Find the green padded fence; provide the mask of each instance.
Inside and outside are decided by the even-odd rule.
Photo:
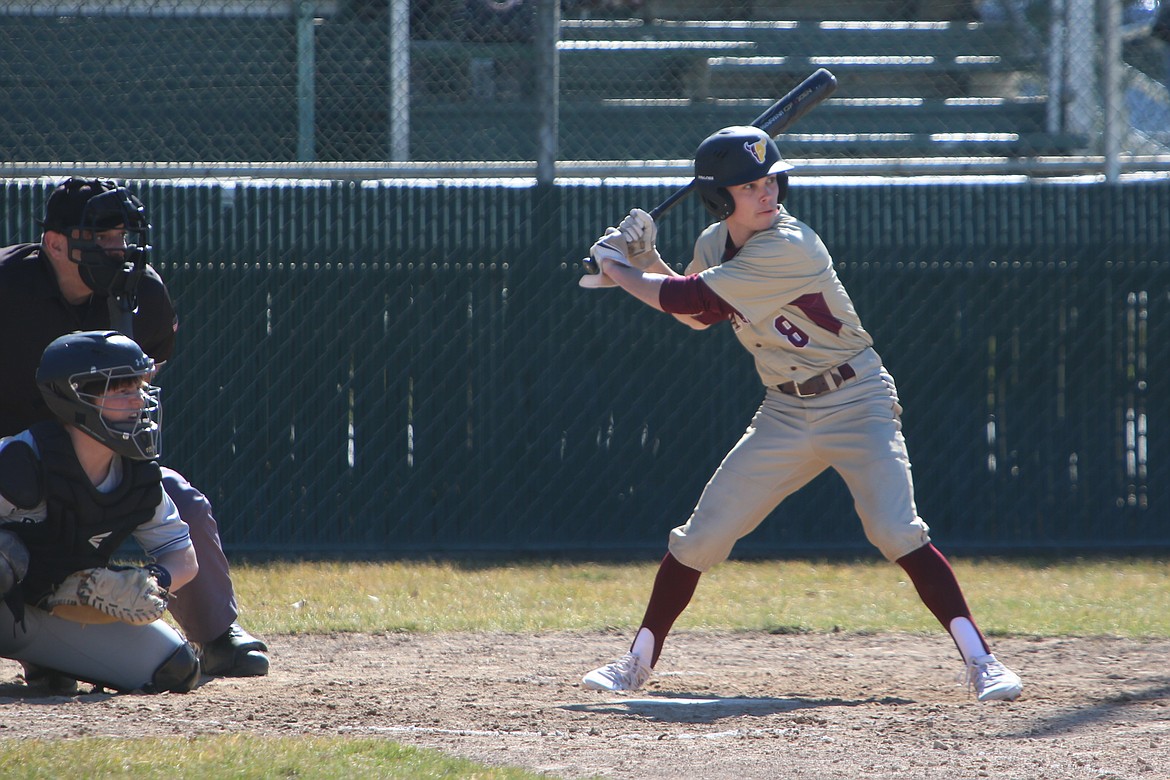
[[[128,183],[149,204],[157,265],[175,296],[181,322],[177,354],[164,371],[165,458],[212,498],[227,548],[233,553],[386,555],[450,551],[519,551],[606,554],[663,550],[668,529],[685,520],[707,477],[747,424],[762,394],[750,362],[725,326],[695,334],[618,292],[578,290],[576,263],[594,235],[632,206],[656,204],[674,185],[543,187],[445,183]],[[1170,548],[1170,442],[1166,380],[1170,345],[1170,183],[831,185],[795,180],[789,200],[792,211],[820,232],[899,386],[921,512],[947,551],[1025,552]],[[794,497],[737,549],[743,555],[868,550],[842,481],[828,474]],[[23,181],[0,189],[5,244],[32,238],[48,183]],[[663,221],[660,245],[667,259],[681,263],[705,218],[692,201]]]

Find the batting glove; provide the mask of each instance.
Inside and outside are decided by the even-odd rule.
[[[606,273],[602,261],[607,259],[613,262],[627,267],[631,267],[625,240],[616,228],[608,227],[605,232],[592,246],[590,250],[590,256],[596,264],[600,274],[589,274],[579,279],[578,285],[587,289],[594,289],[618,286]]]
[[[654,250],[657,228],[653,218],[648,212],[635,207],[619,224],[618,229],[627,243],[628,250],[631,257],[648,253]]]
[[[620,265],[632,267],[626,242],[621,233],[615,228],[609,227],[606,231],[592,246],[590,250],[590,255],[597,263],[599,268],[604,272],[602,260],[609,260]]]
[[[598,274],[586,274],[578,279],[578,285],[583,288],[588,289],[599,289],[619,286],[611,277],[603,273]]]

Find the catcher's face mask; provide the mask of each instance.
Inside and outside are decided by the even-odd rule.
[[[159,456],[161,432],[161,411],[160,388],[150,383],[154,373],[153,365],[146,371],[138,371],[129,366],[74,376],[70,380],[79,403],[93,410],[78,427],[119,454],[137,460],[150,460]]]

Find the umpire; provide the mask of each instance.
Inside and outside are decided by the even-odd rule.
[[[74,331],[117,329],[134,338],[158,365],[171,358],[178,322],[168,290],[157,272],[149,265],[148,224],[143,205],[132,193],[110,181],[73,177],[57,185],[47,201],[40,244],[24,243],[0,249],[0,334],[0,370],[6,378],[0,385],[0,436],[10,436],[52,417],[34,381],[42,351],[56,338]],[[177,471],[163,467],[163,486],[190,528],[200,572],[170,603],[170,611],[190,641],[200,647],[203,673],[214,676],[263,676],[269,671],[268,647],[237,624],[238,604],[209,500]],[[72,685],[49,670],[26,668],[26,680]]]

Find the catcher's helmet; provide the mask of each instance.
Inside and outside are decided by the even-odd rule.
[[[95,293],[106,296],[128,294],[132,295],[149,259],[148,233],[150,228],[142,202],[125,188],[110,181],[73,177],[58,185],[48,199],[42,227],[62,234],[68,239],[68,260],[78,265],[81,278]],[[124,229],[126,237],[125,246],[113,248],[98,243],[97,232]]]
[[[58,337],[45,348],[36,375],[36,382],[47,405],[60,422],[74,426],[121,455],[137,460],[149,460],[159,457],[161,425],[160,389],[149,383],[155,372],[155,362],[131,339],[115,331],[80,331]],[[120,386],[127,380],[134,380],[122,392],[130,394],[138,392],[142,403],[141,409],[104,409],[102,394],[111,388]]]
[[[726,188],[750,182],[774,174],[779,174],[780,192],[779,200],[783,202],[787,189],[787,171],[794,167],[783,160],[775,143],[763,130],[749,126],[731,126],[723,129],[709,136],[699,146],[695,154],[694,173],[699,194],[705,208],[719,220],[726,219],[734,210],[734,200]]]

